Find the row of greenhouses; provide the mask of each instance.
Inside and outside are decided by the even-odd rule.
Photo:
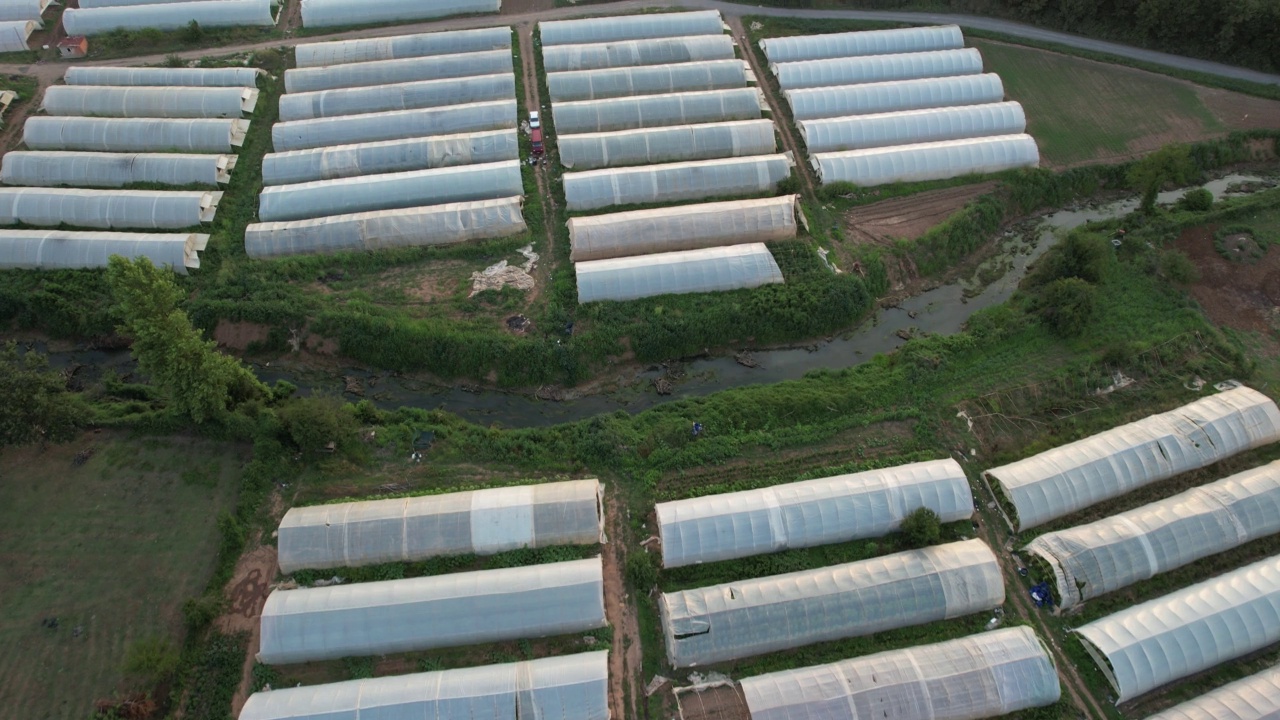
[[[52,3],[52,0],[0,0],[0,52],[23,52],[29,50],[28,41],[31,34],[43,26],[43,14]]]
[[[403,23],[429,20],[458,15],[497,13],[501,8],[501,0],[433,0],[427,3],[420,0],[382,0],[372,3],[361,0],[301,0],[301,12],[303,27],[326,27],[360,25],[380,23]]]

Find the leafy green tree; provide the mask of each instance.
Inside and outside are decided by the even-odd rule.
[[[1171,144],[1135,163],[1129,171],[1127,179],[1130,185],[1142,191],[1141,209],[1147,213],[1153,212],[1160,188],[1167,182],[1178,183],[1188,182],[1195,174],[1195,167],[1190,157],[1189,146]]]
[[[78,396],[67,391],[65,380],[59,372],[49,370],[46,356],[33,352],[19,354],[15,343],[9,342],[0,349],[0,446],[26,444],[37,442],[61,442],[74,437],[79,420],[85,413],[83,405]]]
[[[203,29],[196,20],[191,20],[189,24],[182,30],[182,38],[185,42],[192,43],[196,43],[202,40],[204,33]]]
[[[304,452],[312,453],[325,450],[332,441],[337,449],[349,447],[355,440],[358,428],[354,413],[338,398],[326,396],[311,396],[290,401],[279,409],[278,415],[283,426],[296,446]]]
[[[935,544],[939,541],[941,534],[941,520],[935,511],[926,507],[921,507],[907,515],[903,520],[900,526],[900,531],[906,544],[910,547],[915,548],[924,547]]]
[[[1096,287],[1079,278],[1065,278],[1054,281],[1045,287],[1038,304],[1041,317],[1055,333],[1062,337],[1073,337],[1079,335],[1093,319],[1097,311]]]
[[[1211,192],[1202,187],[1190,190],[1183,196],[1182,203],[1187,209],[1198,212],[1202,212],[1210,210],[1213,206],[1214,198]]]
[[[136,640],[127,647],[123,669],[126,676],[132,683],[143,689],[149,689],[171,678],[177,670],[180,660],[180,654],[168,638],[157,635],[150,635]]]
[[[1045,285],[1062,278],[1078,278],[1090,283],[1097,283],[1102,280],[1109,265],[1114,262],[1115,252],[1106,239],[1098,235],[1085,232],[1075,232],[1070,235],[1044,258],[1033,276],[1032,285]]]

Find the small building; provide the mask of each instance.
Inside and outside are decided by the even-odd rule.
[[[76,59],[83,58],[87,55],[88,49],[88,44],[87,37],[80,35],[68,36],[60,40],[57,45],[61,58],[66,59]]]

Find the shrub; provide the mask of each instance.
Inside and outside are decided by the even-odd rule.
[[[629,553],[626,562],[626,571],[628,579],[637,591],[645,595],[657,582],[657,570],[649,553],[642,551]]]
[[[220,595],[211,593],[195,598],[188,599],[182,606],[184,622],[188,632],[192,634],[199,633],[209,626],[222,612],[225,602]]]
[[[1039,300],[1038,307],[1041,317],[1052,330],[1061,337],[1073,337],[1079,335],[1092,320],[1097,311],[1096,288],[1078,277],[1070,277],[1056,280],[1046,286]]]
[[[349,446],[356,435],[357,428],[354,417],[338,398],[327,396],[313,396],[290,401],[281,407],[279,416],[289,437],[300,450],[306,453],[324,452],[332,442],[335,448]]]
[[[921,507],[907,515],[903,520],[900,529],[904,543],[909,547],[914,548],[926,547],[937,543],[941,536],[941,519],[931,508]]]
[[[153,687],[172,677],[178,667],[180,659],[179,652],[167,638],[153,634],[135,641],[127,647],[123,668],[124,674],[141,687],[146,688]]]
[[[198,42],[203,38],[204,34],[203,30],[196,20],[192,20],[182,32],[182,38],[185,42],[192,43]]]
[[[1199,270],[1185,253],[1175,250],[1163,252],[1160,259],[1160,269],[1162,274],[1175,284],[1184,285],[1192,284],[1199,280]]]
[[[1057,280],[1067,278],[1077,278],[1089,283],[1097,283],[1102,279],[1108,266],[1114,262],[1114,251],[1105,238],[1098,235],[1082,232],[1076,232],[1068,236],[1055,251],[1048,253],[1030,279],[1030,286],[1047,285]]]
[[[1182,199],[1182,205],[1189,210],[1197,212],[1202,212],[1210,210],[1213,206],[1214,200],[1212,193],[1208,190],[1204,188],[1195,188],[1187,192]]]

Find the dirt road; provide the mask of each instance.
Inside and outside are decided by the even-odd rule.
[[[625,503],[616,490],[607,491],[605,499],[607,544],[603,546],[604,598],[607,619],[613,629],[612,647],[609,656],[609,704],[611,717],[637,720],[641,717],[637,704],[643,693],[641,642],[634,599],[627,597],[624,573],[626,529],[622,509]]]

